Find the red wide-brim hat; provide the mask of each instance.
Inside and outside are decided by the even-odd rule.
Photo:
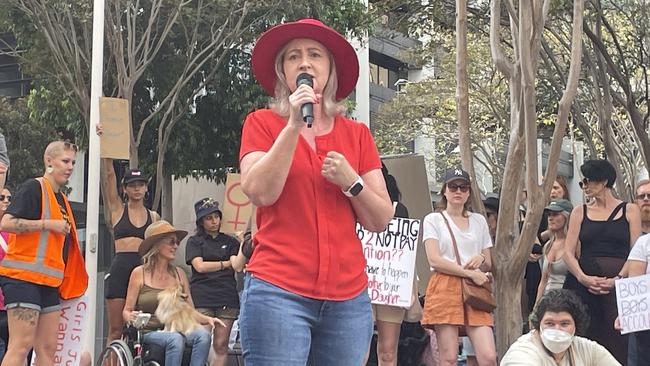
[[[274,66],[277,54],[290,40],[301,38],[308,38],[319,42],[325,46],[332,55],[336,68],[338,83],[338,88],[336,92],[336,100],[340,100],[348,96],[355,87],[359,73],[359,63],[355,50],[345,38],[333,29],[325,25],[321,21],[314,19],[302,19],[297,21],[277,25],[268,30],[258,38],[252,53],[252,67],[254,75],[263,88],[273,97],[275,93],[276,77]]]

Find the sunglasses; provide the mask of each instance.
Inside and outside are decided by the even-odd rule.
[[[447,186],[447,189],[451,192],[456,192],[459,190],[464,193],[468,192],[470,188],[470,186],[468,185],[451,185],[451,184]]]
[[[590,182],[589,178],[583,178],[578,184],[581,189],[585,189],[583,188],[588,185],[591,181]]]
[[[171,238],[165,241],[165,245],[166,244],[170,246],[178,246],[180,245],[180,241],[175,237],[173,238]]]
[[[4,195],[0,194],[0,201],[4,201],[6,200],[7,202],[11,202],[12,196],[10,195]]]
[[[73,150],[76,152],[80,151],[79,150],[78,146],[76,144],[66,141],[64,141],[64,148],[67,150]]]
[[[650,193],[645,193],[641,194],[638,194],[636,197],[637,200],[650,200]],[[1,195],[0,197],[2,197]]]

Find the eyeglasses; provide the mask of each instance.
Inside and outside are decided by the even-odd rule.
[[[636,197],[637,200],[650,200],[650,193],[641,193],[643,194],[638,194]],[[2,197],[1,195],[0,197]]]
[[[464,193],[468,192],[470,188],[470,186],[468,185],[453,185],[449,184],[451,185],[447,185],[447,190],[448,188],[450,192],[455,192],[459,190]]]
[[[12,196],[10,195],[4,195],[0,194],[0,201],[4,201],[6,200],[7,202],[11,202]]]

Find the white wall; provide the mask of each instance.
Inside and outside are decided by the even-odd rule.
[[[223,205],[225,189],[225,184],[218,184],[213,181],[205,179],[193,179],[191,178],[186,181],[185,179],[178,180],[174,180],[172,184],[173,218],[173,225],[178,229],[189,231],[188,237],[194,234],[196,228],[195,223],[196,218],[194,208],[194,203],[205,197],[210,197],[218,201],[221,209]],[[180,265],[185,263],[185,244],[186,238],[179,248],[175,262]]]

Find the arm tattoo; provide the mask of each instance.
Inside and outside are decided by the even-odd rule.
[[[19,307],[12,309],[10,309],[8,313],[12,316],[16,318],[21,321],[26,322],[31,326],[36,326],[39,314],[38,310],[28,308]]]
[[[14,217],[15,223],[16,226],[15,231],[19,233],[23,233],[29,231],[28,226],[26,220]]]

